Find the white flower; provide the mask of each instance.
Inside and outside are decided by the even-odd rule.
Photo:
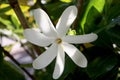
[[[97,35],[93,33],[84,35],[66,35],[67,32],[71,25],[75,19],[77,15],[77,8],[74,6],[70,6],[64,11],[59,20],[56,26],[57,27],[54,27],[48,16],[42,9],[38,9],[34,10],[34,16],[37,23],[39,27],[42,32],[40,32],[37,30],[31,29],[27,29],[24,31],[24,35],[28,41],[36,45],[44,47],[51,45],[49,48],[36,59],[35,59],[33,63],[33,67],[36,69],[41,69],[46,67],[47,66],[56,58],[55,69],[54,67],[53,78],[55,79],[59,78],[62,74],[64,69],[65,61],[65,53],[72,59],[75,64],[81,67],[86,67],[87,65],[87,60],[85,56],[74,46],[71,44],[69,43],[78,44],[91,42],[97,39]]]

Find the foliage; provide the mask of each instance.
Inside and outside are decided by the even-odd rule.
[[[81,68],[75,65],[70,58],[66,55],[66,60],[64,73],[63,74],[58,80],[119,80],[120,78],[119,68],[120,66],[120,0],[83,0],[81,11],[78,15],[79,15],[78,21],[74,22],[79,25],[74,28],[72,28],[72,26],[74,26],[74,23],[71,27],[71,28],[68,33],[73,35],[80,34],[85,34],[93,32],[97,34],[98,35],[98,39],[94,42],[90,44],[84,45],[74,45],[80,49],[82,46],[82,52],[84,53],[88,60],[88,64],[87,68]],[[45,49],[31,44],[29,43],[22,44],[20,40],[24,39],[23,32],[23,27],[24,27],[21,23],[10,5],[8,0],[2,0],[0,3],[0,37],[4,37],[4,36],[14,40],[20,43],[24,46],[28,46],[28,47],[31,51],[30,55],[28,55],[34,59],[35,53],[34,55],[34,50],[38,53],[43,52],[44,50]],[[25,3],[23,7],[22,4],[24,3],[20,3],[21,9],[28,23],[27,24],[31,27],[37,27],[32,14],[32,10],[39,7],[43,8],[47,12],[54,24],[57,22],[61,14],[65,8],[71,5],[75,5],[79,7],[78,5],[79,5],[80,0],[45,0],[46,2],[45,4],[41,3],[40,4],[40,0],[36,0],[34,5],[33,6],[29,6]],[[0,49],[0,80],[25,80],[25,79],[22,72],[17,68],[16,68],[15,64],[12,64],[3,58],[7,56],[4,54],[2,49]],[[54,67],[55,61],[53,61],[48,67],[42,70],[35,70],[34,74],[31,76],[34,76],[36,80],[53,80],[52,77],[52,72]],[[24,2],[24,0],[19,0],[19,2],[22,1]],[[0,43],[3,43],[0,39]],[[4,48],[7,46],[3,46]],[[20,65],[19,66],[21,69]],[[22,66],[25,67],[27,66]]]
[[[17,67],[10,63],[6,61],[2,61],[4,62],[1,62],[0,67],[0,80],[25,80],[25,78],[22,72],[20,72],[20,71]]]

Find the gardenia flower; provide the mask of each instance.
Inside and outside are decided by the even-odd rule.
[[[56,57],[55,69],[54,67],[53,77],[54,79],[58,79],[62,74],[64,70],[65,60],[65,53],[72,59],[74,63],[80,67],[86,67],[87,65],[87,60],[85,56],[73,45],[71,43],[75,44],[79,44],[91,42],[97,39],[97,35],[93,33],[88,34],[84,35],[66,35],[67,32],[71,25],[75,19],[77,15],[77,8],[75,6],[71,6],[66,9],[65,10],[62,14],[56,25],[56,27],[54,27],[51,21],[46,13],[41,9],[35,9],[34,11],[34,15],[36,22],[38,25],[41,31],[41,32],[37,30],[31,29],[27,29],[24,31],[24,35],[28,41],[34,44],[42,47],[46,47],[50,46],[49,48],[33,61],[33,68],[38,69],[42,69],[49,65]]]

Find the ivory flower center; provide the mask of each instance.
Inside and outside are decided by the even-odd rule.
[[[59,45],[62,41],[62,39],[58,38],[56,40],[57,45],[58,43]]]

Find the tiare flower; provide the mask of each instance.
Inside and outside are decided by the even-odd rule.
[[[41,9],[35,9],[34,11],[34,15],[36,22],[38,25],[41,32],[37,30],[31,29],[25,29],[24,34],[25,38],[30,42],[34,44],[42,47],[46,47],[50,46],[49,48],[33,61],[33,68],[38,69],[42,69],[49,65],[56,57],[55,69],[54,67],[53,77],[54,79],[58,79],[62,74],[64,70],[65,60],[65,53],[72,59],[74,63],[80,67],[86,67],[87,65],[87,60],[85,56],[73,45],[71,44],[79,44],[88,43],[96,40],[98,36],[97,35],[93,33],[82,35],[66,35],[71,25],[74,21],[77,16],[77,8],[75,6],[71,6],[66,9],[65,10],[62,14],[55,28],[54,26],[46,13],[46,12]]]

